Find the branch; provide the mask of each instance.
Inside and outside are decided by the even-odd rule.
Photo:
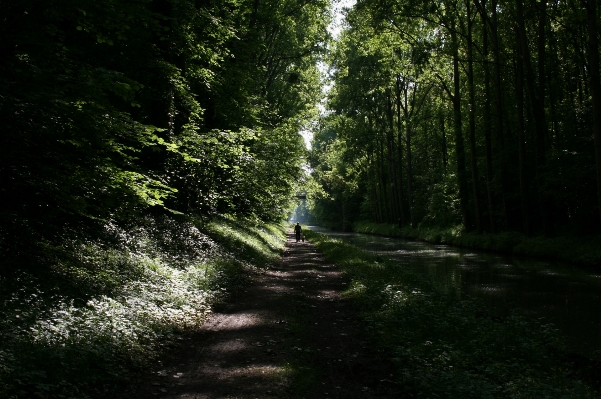
[[[453,100],[454,102],[454,96],[451,92],[444,80],[437,72],[435,75],[439,80],[444,90],[448,95],[452,102]]]

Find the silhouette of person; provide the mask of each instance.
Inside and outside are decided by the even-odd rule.
[[[294,230],[295,234],[296,242],[299,242],[300,238],[301,240],[301,235],[302,229],[299,222],[298,221],[294,227]]]

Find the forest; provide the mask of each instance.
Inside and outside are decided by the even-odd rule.
[[[5,204],[0,211],[2,249],[13,254],[32,253],[29,248],[45,242],[50,246],[83,234],[94,236],[101,233],[108,222],[121,225],[150,212],[204,216],[215,214],[231,214],[268,221],[278,219],[286,212],[291,193],[299,176],[304,148],[297,132],[312,117],[321,88],[316,63],[327,43],[328,2],[262,4],[232,0],[224,2],[154,0],[130,2],[113,1],[83,2],[66,0],[50,3],[32,1],[9,1],[2,6],[1,117],[5,121],[0,169]]]
[[[327,98],[326,115],[319,121],[310,158],[312,172],[308,207],[316,223],[347,230],[360,220],[404,226],[458,226],[463,231],[479,233],[520,232],[526,236],[585,235],[598,234],[600,228],[601,168],[601,94],[599,80],[598,6],[595,1],[541,1],[467,0],[418,1],[360,0],[346,15],[346,27],[328,55],[333,88]]]
[[[343,4],[346,19],[339,34],[331,29],[338,0],[5,0],[0,8],[0,114],[3,141],[0,151],[0,253],[0,398],[104,398],[125,387],[133,373],[145,370],[186,333],[204,324],[214,305],[245,285],[253,273],[262,273],[281,259],[291,217],[340,230],[356,230],[362,222],[408,229],[435,228],[480,235],[515,232],[527,237],[598,237],[601,227],[601,84],[599,78],[599,8],[595,0],[401,0],[360,0]],[[390,285],[383,276],[367,290],[369,306],[377,305]],[[340,252],[377,266],[381,260],[346,248]],[[462,307],[472,326],[483,324],[471,305]],[[486,328],[499,334],[497,320],[486,318]],[[442,298],[435,314],[446,315],[447,297]],[[538,335],[536,348],[546,352],[545,335]],[[302,134],[314,134],[308,150]],[[421,296],[412,311],[421,314]]]
[[[306,150],[300,131],[316,116],[322,86],[316,62],[323,57],[329,40],[330,9],[328,0],[284,1],[213,0],[59,1],[7,0],[0,7],[0,109],[3,143],[0,150],[0,185],[4,201],[0,211],[0,299],[2,318],[0,325],[0,396],[8,398],[55,397],[81,397],[127,379],[127,371],[147,365],[179,331],[202,323],[212,303],[241,281],[244,268],[266,267],[281,251],[283,232],[281,223],[288,215],[303,174],[301,167]]]

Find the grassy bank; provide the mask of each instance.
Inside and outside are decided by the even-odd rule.
[[[467,233],[459,228],[451,228],[419,227],[415,229],[408,226],[401,228],[395,225],[387,224],[379,224],[368,222],[357,222],[353,227],[354,232],[365,233],[404,238],[471,248],[519,255],[532,256],[540,258],[554,259],[587,266],[601,266],[601,236],[573,237],[566,236],[552,237],[528,237],[520,233],[512,232],[507,232],[495,234],[485,234]]]
[[[307,235],[329,260],[342,267],[351,280],[350,288],[346,293],[361,309],[374,349],[394,362],[397,373],[391,381],[399,387],[400,396],[419,398],[596,398],[600,394],[582,381],[562,350],[561,340],[553,326],[530,320],[515,313],[502,319],[492,317],[481,303],[472,299],[462,299],[444,293],[414,273],[346,243],[308,231]],[[588,378],[587,370],[580,370],[584,379]]]
[[[157,217],[142,221],[127,230],[108,225],[104,239],[71,242],[59,247],[45,247],[45,264],[33,269],[29,266],[5,276],[0,281],[1,312],[0,327],[0,398],[73,398],[108,397],[110,392],[126,382],[131,373],[150,365],[165,347],[180,339],[182,334],[200,325],[209,313],[212,305],[243,284],[249,272],[266,267],[278,258],[284,245],[284,225],[249,226],[232,220],[222,219],[205,222]]]

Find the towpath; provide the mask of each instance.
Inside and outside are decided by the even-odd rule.
[[[336,266],[327,262],[310,242],[295,243],[293,234],[289,232],[284,253],[280,262],[264,273],[253,276],[250,284],[226,303],[218,307],[199,331],[190,335],[163,357],[151,374],[143,378],[141,382],[133,382],[129,391],[123,398],[198,399],[229,398],[233,399],[270,398],[398,398],[390,373],[391,365],[381,360],[365,341],[359,317],[351,302],[340,294],[347,289],[348,282]]]

